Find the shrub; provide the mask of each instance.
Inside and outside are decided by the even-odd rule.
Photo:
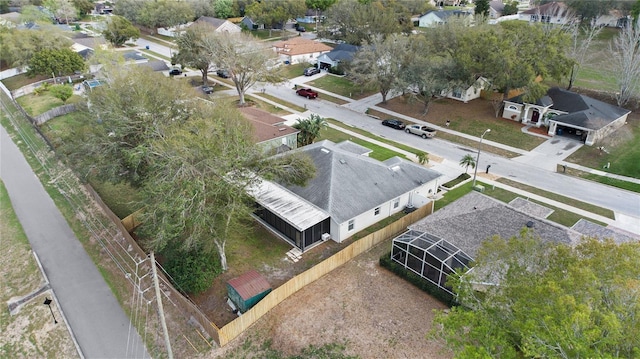
[[[199,248],[187,251],[178,248],[179,244],[165,248],[162,253],[166,259],[164,267],[172,278],[178,289],[184,292],[192,294],[198,294],[207,290],[211,285],[216,276],[221,273],[221,266],[217,255]]]
[[[381,256],[379,262],[381,266],[389,270],[400,277],[406,280],[412,284],[450,307],[457,304],[454,297],[433,284],[395,262],[391,258],[391,252],[388,252]]]
[[[63,85],[55,85],[50,87],[50,91],[53,96],[65,102],[73,95],[73,90],[71,86]]]
[[[465,173],[463,173],[456,178],[442,185],[442,186],[446,188],[450,188],[454,187],[458,184],[470,178],[471,177],[469,174]]]

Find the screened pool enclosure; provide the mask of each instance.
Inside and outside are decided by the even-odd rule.
[[[421,231],[409,230],[393,239],[393,243],[391,255],[392,260],[437,286],[450,294],[454,294],[449,286],[446,285],[447,276],[462,267],[465,271],[469,269],[468,264],[473,260],[468,255],[454,245],[445,240]]]

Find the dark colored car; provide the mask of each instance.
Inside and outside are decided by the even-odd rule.
[[[405,124],[401,121],[396,119],[387,119],[382,121],[382,125],[390,127],[401,130],[405,128]]]
[[[303,88],[299,89],[295,92],[300,96],[306,97],[309,99],[314,99],[318,97],[318,93],[308,88]]]
[[[296,29],[299,32],[306,32],[306,28],[304,26],[298,25],[297,24]]]
[[[320,69],[319,69],[315,67],[309,67],[304,70],[304,76],[311,76],[320,73]]]
[[[205,94],[212,94],[214,92],[214,88],[210,86],[204,85],[206,86],[202,86],[202,89]]]
[[[171,70],[170,68],[169,75],[173,76],[180,75],[182,72],[182,70],[178,68],[172,68]]]
[[[230,76],[230,74],[228,70],[222,69],[218,69],[216,72],[217,76],[221,77],[222,78],[229,78]]]

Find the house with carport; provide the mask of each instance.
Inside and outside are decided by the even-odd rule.
[[[368,157],[369,149],[349,141],[337,143],[325,140],[295,150],[310,157],[316,168],[316,175],[306,186],[286,185],[264,180],[250,191],[256,201],[255,218],[274,233],[303,252],[329,239],[341,243],[358,232],[400,211],[410,211],[420,207],[433,205],[433,197],[436,193],[442,174],[413,162],[396,157],[381,161]]]
[[[418,27],[436,27],[434,26],[445,24],[449,18],[453,16],[471,19],[473,14],[472,11],[464,10],[431,10],[419,17],[418,22]]]
[[[522,94],[504,101],[503,118],[512,120],[536,127],[548,126],[548,135],[552,136],[556,135],[571,136],[583,141],[587,145],[592,145],[612,133],[625,124],[630,111],[626,109],[597,100],[581,94],[555,87],[548,90],[547,94],[533,103],[524,102]]]
[[[329,52],[333,49],[326,44],[313,40],[300,37],[295,37],[290,39],[276,42],[272,45],[274,50],[278,55],[280,61],[286,64],[309,63],[316,63],[319,56]]]
[[[536,22],[555,24],[568,24],[578,20],[574,12],[563,2],[550,2],[545,4],[529,9],[519,13],[519,20],[523,21]]]

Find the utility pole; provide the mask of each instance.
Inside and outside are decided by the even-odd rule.
[[[166,347],[169,359],[173,359],[173,356],[169,337],[166,323],[164,315],[163,305],[162,304],[161,295],[157,273],[156,267],[156,263],[153,250],[150,255],[152,266],[152,270],[154,283],[159,315],[163,331],[165,342]]]

